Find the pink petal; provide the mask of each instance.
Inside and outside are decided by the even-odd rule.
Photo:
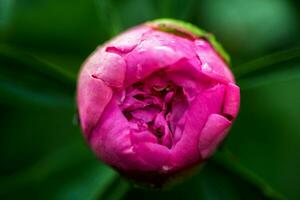
[[[219,144],[224,138],[226,135],[228,130],[227,129],[231,124],[231,122],[226,118],[218,114],[211,114],[208,119],[200,135],[199,140],[198,148],[199,148],[202,158],[206,158],[210,156],[214,151]]]
[[[130,113],[132,114],[134,118],[142,120],[147,123],[148,122],[152,121],[154,118],[159,112],[159,110],[155,110],[154,109],[150,110],[137,110]]]
[[[129,123],[120,110],[113,99],[106,107],[96,128],[90,136],[89,141],[95,154],[103,161],[111,165],[122,169],[126,169],[130,168],[138,162],[135,158],[135,154],[133,151],[131,139],[131,131],[129,127]]]
[[[157,142],[157,138],[149,131],[139,131],[141,132],[136,131],[132,131],[131,134],[131,140],[133,144],[136,144],[144,142],[156,143]]]
[[[236,118],[239,109],[240,97],[240,88],[233,83],[229,83],[227,86],[224,103],[223,114],[225,114],[228,116],[233,119]]]
[[[97,124],[99,120],[102,113],[112,97],[112,91],[102,80],[93,78],[86,72],[81,72],[80,78],[78,84],[77,102],[78,104],[81,125],[86,136],[88,137],[92,130]]]
[[[134,150],[139,157],[143,159],[146,163],[149,163],[149,166],[147,168],[143,169],[144,171],[161,170],[163,169],[163,167],[168,161],[170,157],[170,152],[168,148],[164,146],[158,144],[146,142],[147,143],[142,143],[135,145]]]
[[[203,63],[202,66],[202,73],[208,77],[212,79],[221,83],[227,84],[230,80],[226,79],[228,78],[223,75],[224,74],[217,72],[219,71],[215,71],[213,67],[212,67],[207,63]]]
[[[192,101],[190,106],[184,115],[179,122],[179,127],[185,127],[179,136],[177,131],[175,131],[174,139],[176,143],[174,148],[172,150],[172,163],[178,167],[184,166],[195,162],[200,159],[200,155],[198,149],[198,141],[194,138],[198,138],[200,133],[204,126],[208,118],[211,113],[220,113],[222,106],[225,90],[224,85],[217,85],[212,88],[208,89],[201,94],[193,101]]]
[[[232,74],[226,64],[217,53],[210,44],[202,39],[197,39],[199,40],[195,40],[195,49],[201,62],[203,63],[202,69],[203,73],[204,73],[210,77],[215,78],[219,81],[226,82],[234,82],[234,78]],[[204,65],[206,64],[207,66]]]
[[[121,53],[119,54],[127,53],[131,51],[141,42],[142,36],[145,33],[151,30],[149,27],[143,26],[138,26],[140,27],[135,27],[125,32],[114,38],[109,42],[107,44],[106,50],[110,52]]]
[[[113,53],[103,52],[98,58],[96,63],[93,63],[97,65],[97,70],[92,73],[92,76],[99,79],[103,80],[108,86],[116,87],[119,88],[123,86],[126,70],[126,64],[122,57],[118,55]]]
[[[174,50],[169,47],[160,45],[159,41],[153,39],[149,39],[144,41],[131,52],[127,55],[124,58],[127,64],[126,81],[126,85],[129,85],[133,83],[143,79],[159,69],[161,69],[170,65],[178,60],[180,56]]]

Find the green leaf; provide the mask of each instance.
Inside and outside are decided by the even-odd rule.
[[[174,5],[174,0],[152,0],[156,5],[156,10],[160,11],[158,12],[160,13],[156,15],[160,17],[161,18],[175,18],[183,20],[187,20],[191,17],[190,16],[194,14],[192,9],[195,8],[195,3],[198,1],[194,0],[177,1]]]
[[[123,198],[127,193],[130,189],[130,187],[129,182],[121,177],[118,177],[115,181],[115,183],[111,185],[110,186],[110,187],[106,189],[106,191],[103,195],[99,196],[98,195],[98,199],[114,200],[118,200],[123,199]]]
[[[94,0],[80,0],[75,3],[69,0],[62,0],[57,2],[46,0],[42,1],[28,0],[20,1],[10,0],[13,4],[12,16],[11,19],[5,27],[0,32],[0,42],[16,46],[28,50],[48,52],[53,52],[62,55],[69,55],[81,57],[86,57],[90,52],[94,50],[97,45],[108,39],[105,30],[110,28],[98,24],[99,22],[95,11],[96,9]]]
[[[19,172],[13,175],[9,175],[1,179],[0,180],[0,196],[9,196],[16,199],[20,195],[14,191],[23,191],[23,189],[29,190],[21,195],[24,196],[33,197],[31,191],[37,195],[41,199],[76,199],[80,200],[82,199],[93,200],[104,195],[105,192],[118,177],[118,174],[113,170],[97,161],[83,144],[82,142],[76,142],[60,148],[28,168],[21,172]],[[45,190],[47,193],[40,192]]]
[[[122,23],[120,18],[119,13],[116,8],[116,7],[112,5],[111,0],[93,0],[95,3],[96,10],[97,12],[96,13],[98,17],[101,27],[104,27],[104,30],[109,33],[107,34],[111,37],[115,36],[117,33],[121,32],[123,28]]]
[[[6,192],[15,190],[29,184],[38,184],[50,176],[58,171],[62,170],[74,165],[78,162],[86,161],[85,155],[87,152],[85,148],[83,148],[82,144],[77,142],[78,143],[67,144],[67,145],[56,150],[42,159],[26,169],[13,175],[9,175],[5,177],[1,177],[0,182],[0,194]]]
[[[1,0],[0,3],[0,30],[7,26],[12,18],[14,2],[13,0]]]
[[[68,177],[64,180],[65,184],[63,184],[61,188],[54,188],[54,199],[70,199],[79,200],[84,199],[89,200],[104,199],[103,195],[107,189],[111,187],[112,183],[118,178],[118,173],[113,170],[107,166],[102,164],[101,166],[99,162],[89,162],[89,166],[83,169],[77,169],[78,177]],[[54,182],[56,182],[60,179],[57,177]]]
[[[238,160],[228,151],[217,151],[213,157],[211,161],[224,168],[229,171],[233,174],[239,177],[253,186],[260,190],[262,194],[266,197],[270,199],[285,199],[285,197],[281,194],[276,191],[265,181],[260,177],[238,162]]]
[[[247,88],[241,92],[241,108],[238,116],[226,140],[226,146],[230,149],[243,165],[256,173],[270,184],[270,185],[289,199],[300,199],[300,194],[298,189],[300,173],[299,169],[300,163],[300,136],[299,134],[300,126],[299,122],[300,110],[299,104],[300,100],[299,86],[300,88],[300,77],[295,79],[278,82],[272,82],[272,84],[261,85],[252,89]]]
[[[288,80],[300,77],[300,47],[295,49],[279,52],[256,59],[233,69],[234,73],[236,76],[238,83],[241,87],[242,90],[248,89],[268,84],[275,83],[275,82]]]
[[[0,88],[2,100],[5,99],[10,102],[19,102],[26,101],[54,106],[55,105],[61,105],[68,106],[72,105],[76,82],[76,75],[69,72],[60,67],[54,65],[17,49],[2,45],[0,47]]]

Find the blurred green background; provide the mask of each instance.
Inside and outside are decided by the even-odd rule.
[[[300,3],[296,0],[108,0],[0,0],[0,166],[0,199],[68,199],[73,200],[114,199],[206,199],[210,200],[229,199],[300,199],[300,30]],[[113,170],[97,161],[83,140],[80,128],[76,123],[76,109],[75,100],[76,76],[82,62],[97,46],[127,28],[148,20],[163,17],[170,17],[189,21],[214,34],[232,57],[232,67],[241,88],[241,107],[240,114],[228,137],[216,155],[204,165],[203,169],[193,176],[164,190],[149,190],[136,187],[122,178]]]

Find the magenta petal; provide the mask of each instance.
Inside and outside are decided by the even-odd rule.
[[[121,56],[118,55],[113,53],[103,52],[105,53],[102,53],[101,57],[99,56],[96,65],[97,63],[97,70],[91,75],[94,77],[102,80],[108,85],[114,87],[118,87],[118,88],[123,86],[126,70],[126,64]]]
[[[164,166],[168,161],[170,157],[170,152],[168,148],[164,146],[158,144],[146,142],[147,143],[142,143],[135,145],[134,149],[137,155],[141,157],[145,162],[151,164],[147,169],[142,169],[148,171],[155,170],[161,170],[163,171]]]
[[[130,129],[129,122],[125,118],[117,106],[115,102],[111,101],[107,106],[97,127],[93,132],[90,137],[89,141],[95,154],[103,161],[121,170],[146,169],[153,166],[152,164],[147,162],[140,158],[135,151],[134,146],[134,142],[138,143],[142,139],[146,139],[146,137],[148,141],[154,142],[150,135],[146,136],[145,133],[138,137],[135,136]]]
[[[135,110],[137,111],[133,111],[132,114],[134,118],[143,120],[144,122],[148,122],[152,121],[155,117],[155,115],[160,111],[150,110],[151,111],[143,110]]]
[[[198,141],[194,139],[199,137],[200,132],[204,126],[208,117],[212,113],[219,113],[222,108],[222,103],[224,95],[225,89],[224,85],[216,85],[215,87],[208,89],[197,97],[191,104],[191,105],[186,112],[184,117],[179,122],[180,127],[184,127],[180,137],[175,135],[175,140],[179,137],[180,139],[172,150],[172,162],[179,167],[195,162],[200,159],[200,155],[198,153]]]
[[[131,29],[126,32],[121,34],[115,38],[107,44],[106,50],[110,52],[114,52],[122,54],[123,53],[127,53],[131,51],[141,42],[142,36],[145,33],[151,30],[149,27],[143,26],[139,26],[141,27],[136,27]]]
[[[202,66],[202,73],[213,80],[226,84],[230,81],[223,75],[224,74],[219,73],[212,68],[208,63],[203,63]]]
[[[224,61],[223,61],[209,43],[205,41],[202,39],[197,39],[199,40],[195,40],[195,48],[198,56],[201,62],[204,64],[206,63],[209,67],[207,67],[203,66],[204,69],[203,72],[212,77],[216,77],[219,80],[230,82],[234,82],[234,78],[231,72]]]
[[[180,59],[182,57],[178,53],[168,46],[162,46],[159,40],[155,38],[150,38],[143,41],[131,52],[124,57],[126,61],[127,65],[126,80],[126,86],[137,81],[141,80],[158,70],[168,66]]]
[[[232,124],[229,120],[222,116],[218,114],[211,114],[208,119],[200,135],[199,139],[199,143],[198,145],[202,158],[206,158],[212,154],[218,145],[223,139],[226,135],[228,130],[226,129]]]
[[[161,140],[163,141],[161,142],[163,146],[165,146],[169,148],[173,147],[172,146],[172,137],[170,132],[166,130],[166,129],[165,127],[165,132]]]
[[[97,124],[103,111],[111,99],[112,97],[112,91],[102,80],[93,78],[87,73],[81,73],[80,78],[78,85],[77,102],[79,106],[79,113],[81,121],[81,125],[87,137],[93,129]],[[98,92],[101,91],[101,93]]]
[[[184,58],[177,61],[179,62],[174,63],[171,67],[166,70],[167,76],[169,78],[177,84],[183,88],[183,91],[188,99],[191,100],[201,92],[206,86],[208,79],[204,76],[203,75],[200,66],[201,66],[201,62],[196,59],[191,59],[194,61]]]
[[[133,144],[137,144],[142,142],[146,142],[155,143],[157,142],[157,138],[149,131],[145,130],[147,131],[136,132],[138,131],[132,131],[131,136],[131,140]]]
[[[234,119],[237,115],[239,109],[240,97],[240,88],[233,83],[229,83],[227,86],[225,98],[224,103],[223,113],[230,117],[230,118]]]

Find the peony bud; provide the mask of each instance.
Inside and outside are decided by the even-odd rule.
[[[97,157],[127,176],[146,182],[157,184],[182,171],[200,164],[211,155],[226,135],[238,112],[240,100],[239,95],[239,87],[235,85],[234,78],[228,66],[228,57],[210,34],[206,33],[190,24],[173,20],[156,20],[133,28],[119,35],[98,48],[87,60],[82,67],[79,78],[77,96],[80,120],[84,135]]]

